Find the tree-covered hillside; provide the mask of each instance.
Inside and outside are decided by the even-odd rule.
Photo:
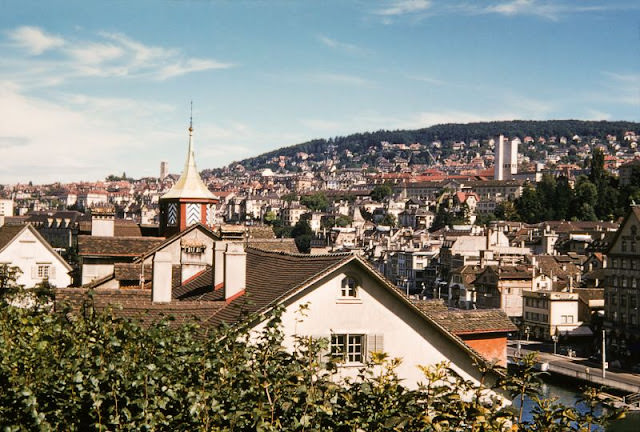
[[[361,157],[374,149],[381,149],[381,142],[412,144],[413,143],[429,144],[436,140],[441,141],[443,154],[450,154],[451,143],[458,141],[485,140],[501,134],[510,137],[518,137],[522,139],[527,136],[536,137],[565,137],[569,139],[576,135],[584,139],[596,138],[603,139],[608,135],[615,135],[620,141],[626,131],[640,131],[640,122],[613,121],[551,120],[544,121],[522,120],[506,121],[482,122],[463,124],[447,123],[416,130],[397,130],[393,131],[383,130],[372,132],[358,133],[347,136],[313,140],[292,146],[282,148],[232,164],[239,164],[248,169],[256,169],[272,167],[272,158],[280,156],[293,157],[300,152],[309,153],[311,159],[320,160],[328,154],[340,154],[346,151]]]

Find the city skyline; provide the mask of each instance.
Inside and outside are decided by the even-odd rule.
[[[187,149],[190,100],[194,101],[195,151],[199,169],[220,167],[228,163],[308,140],[382,129],[419,128],[439,123],[523,119],[582,119],[637,121],[640,104],[639,7],[632,1],[604,2],[549,2],[529,0],[473,2],[413,0],[376,2],[225,2],[219,1],[49,2],[44,6],[37,2],[5,0],[0,21],[0,97],[3,101],[0,126],[0,148],[5,164],[0,183],[96,180],[124,171],[133,177],[158,176],[160,161],[168,161],[170,172],[180,173]]]

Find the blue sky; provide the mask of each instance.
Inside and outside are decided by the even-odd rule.
[[[567,118],[640,121],[640,5],[636,0],[568,1],[519,0],[257,1],[155,0],[61,1],[0,0],[0,158],[3,162],[0,183],[93,180],[124,171],[135,177],[158,174],[160,161],[168,160],[171,173],[181,171],[186,151],[189,102],[193,99],[196,156],[199,168],[214,168],[263,152],[312,139],[381,129],[418,128],[445,122],[522,119],[563,119]]]

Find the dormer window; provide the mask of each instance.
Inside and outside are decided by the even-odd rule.
[[[343,278],[341,282],[341,297],[346,298],[357,298],[357,283],[355,279],[351,277],[347,276],[347,277]]]

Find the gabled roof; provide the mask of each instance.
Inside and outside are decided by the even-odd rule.
[[[622,231],[628,220],[633,217],[637,220],[635,221],[640,221],[640,205],[632,205],[629,211],[620,225],[613,238],[609,243],[609,245],[605,253],[607,255],[611,253],[611,250],[617,242],[620,235],[621,235]]]
[[[30,223],[14,226],[10,225],[0,226],[0,253],[18,236],[25,230],[29,230],[38,240],[59,262],[63,264],[67,271],[71,271],[72,267],[62,258]]]
[[[157,244],[151,249],[147,250],[142,258],[145,259],[154,254],[158,251],[162,249],[166,246],[172,243],[177,239],[183,237],[192,231],[197,229],[201,229],[204,233],[210,237],[215,240],[220,240],[220,237],[214,232],[206,226],[201,224],[202,223],[198,223],[188,227],[186,230],[181,231],[166,239],[161,239],[162,241]]]
[[[5,225],[0,228],[0,252],[21,232],[25,229],[26,225]]]
[[[352,259],[353,255],[349,254],[311,255],[279,253],[250,248],[246,248],[247,258],[246,292],[244,296],[226,306],[211,319],[216,323],[226,322],[231,323],[236,322],[246,313],[260,313],[275,305],[280,300],[291,295],[306,286],[321,275],[327,274],[336,268]]]

